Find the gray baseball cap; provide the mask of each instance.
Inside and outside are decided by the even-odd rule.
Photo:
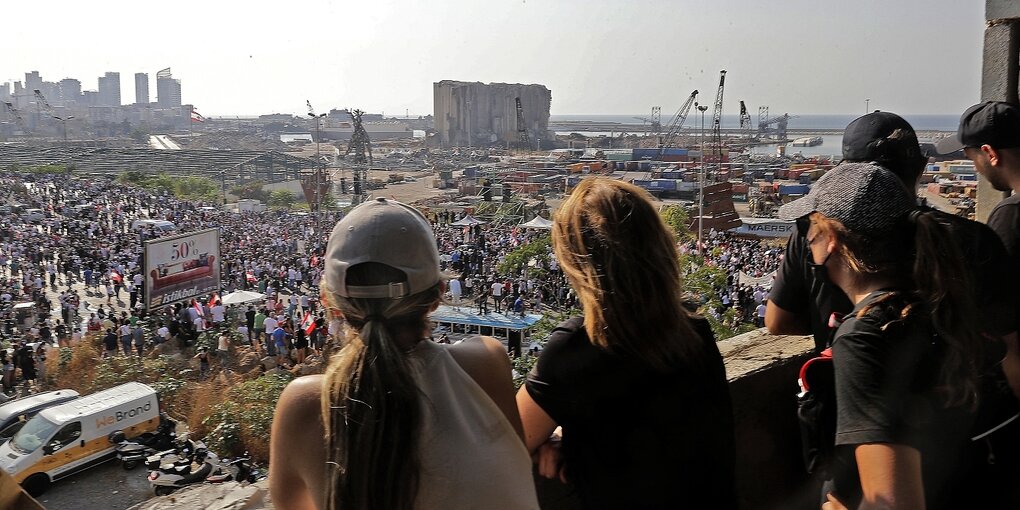
[[[779,210],[779,218],[789,220],[798,219],[815,212],[839,221],[851,232],[869,236],[889,233],[900,223],[906,213],[916,208],[916,201],[898,177],[888,170],[876,164],[855,162],[840,164],[821,177],[806,196],[782,206]]]
[[[355,298],[399,298],[419,293],[432,287],[442,280],[436,239],[428,222],[419,211],[402,203],[384,198],[379,198],[357,206],[336,225],[327,243],[324,278],[331,290],[344,297]],[[351,267],[368,262],[383,264],[403,272],[407,280],[376,285],[348,285],[346,281],[347,272]]]

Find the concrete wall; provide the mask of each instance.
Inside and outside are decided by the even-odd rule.
[[[1020,80],[1020,2],[1013,0],[986,0],[986,26],[984,42],[981,95],[981,101],[1005,101],[1018,104],[1018,80]],[[987,221],[988,216],[997,203],[1008,195],[994,189],[982,176],[979,180],[976,210],[976,220]]]
[[[537,139],[547,137],[551,100],[551,91],[543,85],[467,82],[444,80],[434,84],[434,109],[435,127],[443,146],[483,146],[495,142],[503,143],[517,141],[516,107],[515,98],[520,97],[522,103],[526,126],[533,145]]]
[[[796,380],[800,367],[811,355],[812,337],[768,335],[763,329],[718,342],[726,365],[734,411],[737,460],[736,467],[737,489],[741,508],[757,509],[818,508],[820,504],[820,481],[809,479],[803,467],[801,456],[800,435],[796,417],[796,395],[799,390]],[[573,510],[578,508],[568,486],[535,476],[542,510]]]

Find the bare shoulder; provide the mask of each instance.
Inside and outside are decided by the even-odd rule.
[[[281,395],[277,407],[277,413],[282,417],[290,417],[299,416],[306,417],[310,415],[318,416],[321,412],[321,391],[323,380],[323,375],[310,375],[297,378],[287,385]]]
[[[295,448],[296,445],[323,444],[321,440],[325,435],[322,423],[320,398],[323,379],[321,375],[299,377],[286,386],[277,403],[270,439],[270,490],[276,508],[283,510],[308,510],[322,507],[323,482],[325,475],[326,448]]]
[[[474,377],[473,370],[481,371],[501,367],[509,367],[509,359],[502,344],[494,338],[485,336],[473,336],[450,346],[449,352],[462,368]]]

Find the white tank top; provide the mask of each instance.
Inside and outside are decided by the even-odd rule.
[[[447,510],[477,509],[526,510],[539,510],[532,475],[532,463],[526,448],[503,413],[479,385],[457,363],[443,345],[423,340],[410,355],[416,367],[414,376],[423,394],[422,436],[420,446],[421,474],[415,508],[422,510],[442,509]]]

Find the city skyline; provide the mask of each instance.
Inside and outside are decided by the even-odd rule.
[[[187,0],[175,4],[195,22],[183,27],[179,17],[167,18],[132,8],[133,3],[115,0],[101,10],[60,0],[44,39],[30,23],[15,24],[10,36],[15,41],[39,40],[0,61],[0,83],[23,81],[25,72],[38,71],[45,81],[81,80],[81,90],[98,90],[98,78],[109,72],[119,73],[121,102],[135,98],[134,76],[170,67],[182,84],[182,103],[193,104],[206,116],[250,115],[276,113],[304,115],[306,99],[321,113],[333,108],[355,107],[392,116],[432,114],[432,84],[442,80],[545,84],[552,92],[552,114],[637,114],[661,105],[664,118],[672,114],[694,88],[706,105],[714,100],[720,70],[727,69],[724,111],[735,114],[737,101],[793,113],[842,114],[864,111],[865,105],[906,114],[956,114],[979,99],[984,2],[910,1],[892,3],[863,0],[846,5],[832,1],[791,0],[778,7],[747,1],[718,2],[641,0],[627,3],[604,0],[493,2],[480,5],[463,0],[424,5],[390,0],[366,6],[335,5],[324,0],[306,2],[301,10],[265,3],[243,10]],[[118,30],[94,30],[105,24],[117,26]],[[358,25],[329,20],[359,19]]]

